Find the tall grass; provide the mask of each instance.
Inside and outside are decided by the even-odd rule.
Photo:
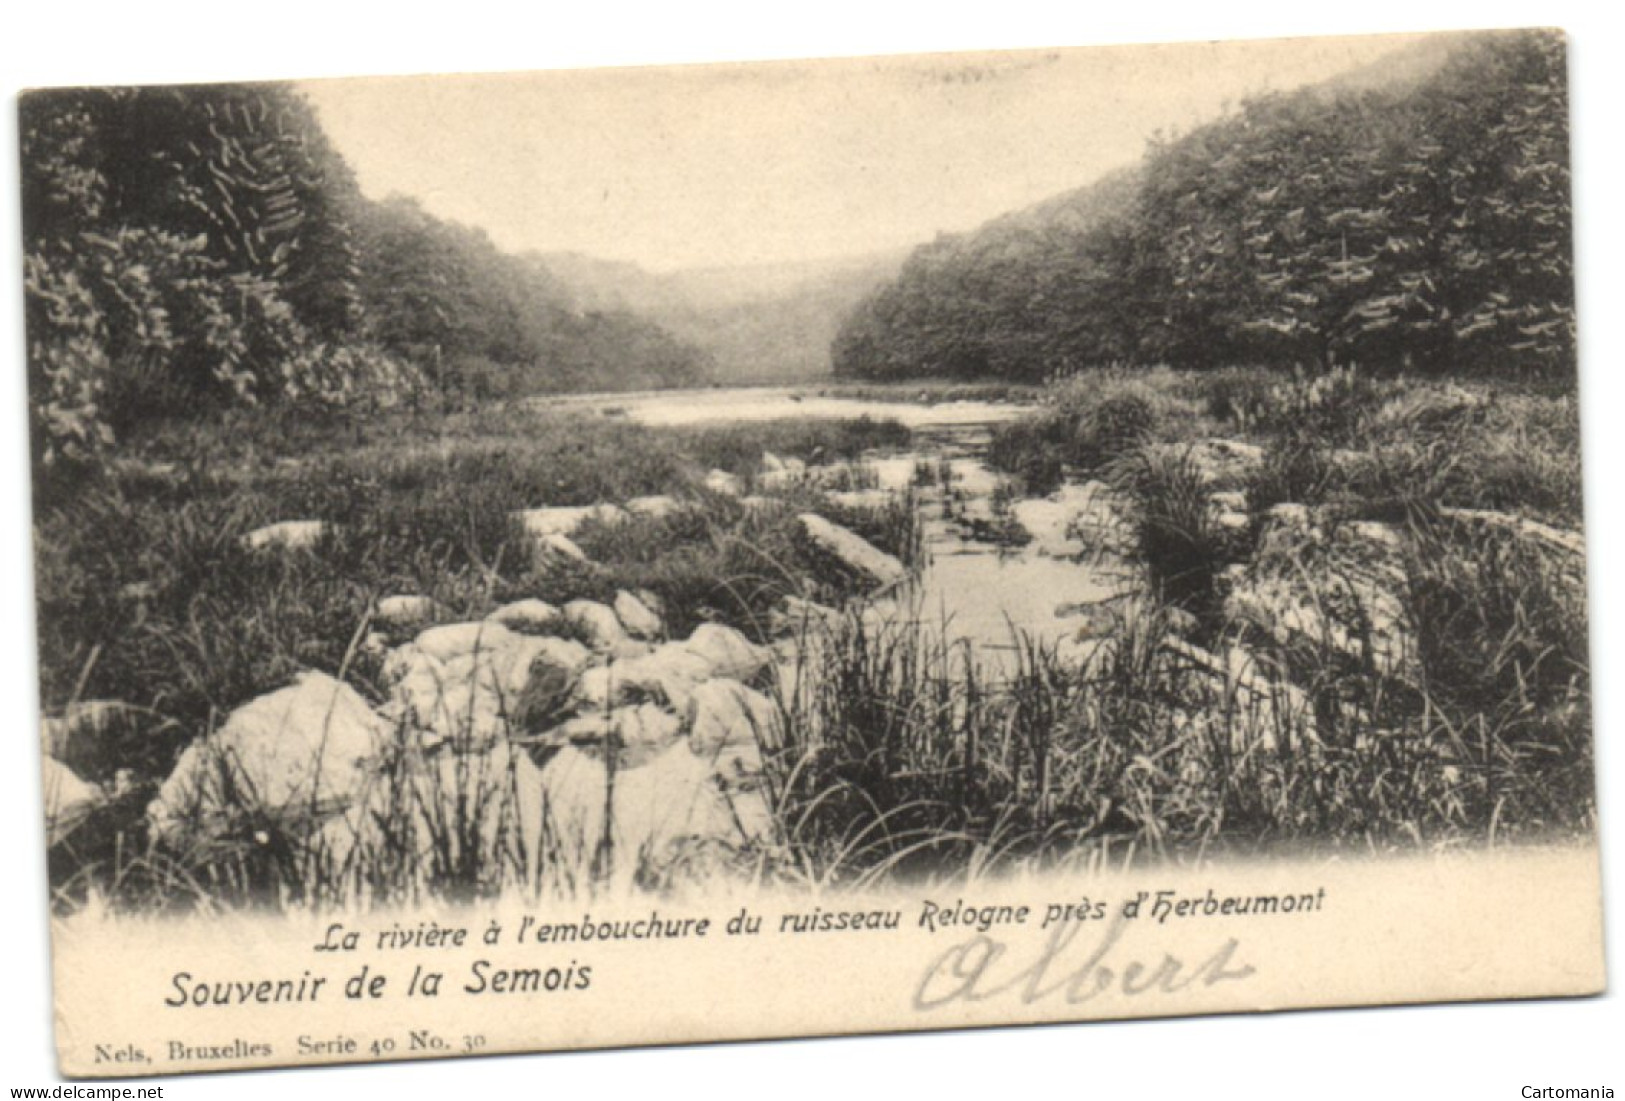
[[[1016,867],[1092,863],[1111,853],[1188,861],[1223,851],[1373,851],[1486,843],[1587,831],[1593,814],[1583,646],[1549,651],[1577,625],[1551,576],[1505,559],[1481,562],[1469,546],[1417,545],[1436,570],[1417,574],[1410,615],[1437,613],[1437,637],[1424,650],[1427,686],[1376,708],[1348,707],[1290,687],[1285,665],[1266,646],[1244,661],[1245,684],[1176,638],[1166,611],[1157,603],[1129,603],[1108,638],[1082,662],[1064,662],[1052,647],[1017,633],[1014,667],[996,676],[938,624],[848,617],[806,655],[786,710],[790,737],[776,764],[776,807],[795,862],[791,874],[821,882],[869,882],[885,878],[955,879]],[[1319,689],[1336,686],[1339,655],[1324,649],[1322,676],[1299,664],[1294,672]],[[1544,615],[1546,626],[1529,635],[1506,624]],[[1469,607],[1488,620],[1463,637]]]
[[[1204,473],[1188,448],[1141,448],[1121,456],[1107,471],[1108,482],[1123,499],[1133,530],[1134,542],[1158,599],[1211,622],[1217,612],[1217,574],[1240,551],[1235,535],[1216,524]]]
[[[1019,478],[1027,494],[1035,496],[1047,495],[1059,487],[1064,480],[1071,421],[1048,410],[1041,413],[995,426],[986,456],[989,466]]]
[[[1084,372],[1054,386],[1043,409],[1029,416],[996,427],[987,457],[991,467],[1021,477],[1029,494],[1042,495],[1058,487],[1068,467],[1082,474],[1094,474],[1149,443],[1173,441],[1195,435],[1204,423],[1198,403],[1186,396],[1176,384],[1177,377],[1166,371],[1138,372],[1108,369]]]
[[[402,733],[384,751],[368,786],[345,808],[296,807],[267,812],[224,753],[206,759],[216,776],[213,796],[183,810],[178,828],[161,837],[150,833],[147,819],[127,812],[117,831],[118,845],[96,853],[83,849],[83,829],[54,858],[77,861],[73,875],[55,879],[55,905],[65,910],[90,904],[131,911],[391,907],[512,895],[568,897],[587,886],[587,855],[565,845],[540,791],[521,792],[535,784],[536,771],[511,752],[460,754],[448,748],[426,752]]]

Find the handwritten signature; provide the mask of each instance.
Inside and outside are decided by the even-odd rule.
[[[913,1006],[920,1011],[937,1009],[958,1001],[972,1003],[1012,995],[1026,1005],[1060,996],[1069,1004],[1080,1004],[1112,991],[1133,997],[1155,992],[1174,994],[1198,985],[1205,987],[1246,980],[1256,972],[1254,966],[1237,960],[1238,941],[1229,938],[1204,960],[1193,966],[1166,952],[1154,967],[1141,959],[1122,959],[1121,943],[1133,923],[1118,912],[1103,927],[1075,922],[1055,926],[1036,956],[1023,960],[1009,945],[981,933],[948,949],[930,964],[914,994]],[[1086,928],[1102,930],[1091,948],[1087,940],[1076,944]]]

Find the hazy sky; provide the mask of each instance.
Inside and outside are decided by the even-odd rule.
[[[656,269],[803,259],[873,252],[972,228],[989,218],[1090,181],[1137,158],[1154,132],[1187,129],[1260,89],[1284,90],[1371,62],[1411,39],[1384,37],[860,59],[836,61],[313,82],[302,85],[368,195],[410,194],[439,216],[483,227],[504,248],[578,251]]]

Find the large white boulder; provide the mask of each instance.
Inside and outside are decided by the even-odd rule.
[[[510,648],[520,637],[499,622],[482,621],[447,624],[428,629],[417,636],[415,644],[419,650],[441,661],[445,661],[480,652],[489,652]]]
[[[711,878],[704,871],[706,854],[726,854],[746,845],[771,843],[773,826],[764,798],[756,790],[729,790],[720,782],[712,765],[679,742],[655,752],[640,766],[618,769],[614,778],[608,845],[604,845],[608,776],[601,753],[571,747],[559,751],[542,770],[550,839],[556,851],[577,859],[576,877],[605,876],[612,891],[627,891],[639,882],[672,880],[698,868],[701,881]]]
[[[642,703],[606,711],[587,711],[577,715],[541,736],[544,742],[561,745],[606,745],[613,733],[622,749],[647,749],[666,745],[677,740],[681,730],[680,720],[669,711],[653,703]]]
[[[684,709],[694,688],[714,675],[712,663],[681,644],[667,643],[644,656],[593,667],[582,673],[576,691],[578,704],[584,710],[602,710],[607,707],[652,700],[678,711]]]
[[[772,660],[771,651],[752,643],[737,630],[721,624],[705,623],[697,627],[683,645],[689,652],[705,660],[711,670],[711,676],[746,681],[754,679]]]
[[[1193,731],[1200,730],[1205,740],[1228,742],[1231,752],[1244,753],[1259,749],[1274,751],[1318,741],[1317,717],[1309,694],[1283,677],[1271,665],[1242,647],[1226,646],[1217,654],[1170,635],[1161,644],[1175,658],[1175,666],[1189,679],[1186,686],[1204,706],[1184,712],[1179,724]]]
[[[549,686],[551,696],[567,696],[569,688],[593,658],[590,652],[577,641],[545,636],[514,636],[505,646],[463,652],[443,662],[416,644],[398,649],[385,662],[384,677],[391,686],[391,700],[384,713],[416,731],[427,745],[450,741],[464,747],[478,746],[516,734],[529,701],[527,695],[535,684]]]
[[[534,677],[537,669],[544,664],[573,678],[579,676],[593,662],[593,654],[588,648],[575,640],[546,636],[521,638],[510,650],[509,674],[508,685],[511,691],[521,691]]]
[[[242,813],[289,817],[324,817],[349,806],[363,789],[390,733],[389,724],[373,713],[363,698],[344,683],[320,672],[306,672],[289,686],[253,700],[232,713],[220,729],[194,743],[183,754],[147,810],[155,835],[173,842],[193,830],[206,834]]]
[[[449,682],[445,663],[413,644],[408,644],[390,652],[384,661],[380,676],[390,689],[390,701],[383,710],[385,717],[393,721],[409,721],[420,728],[429,727]]]
[[[101,790],[82,779],[65,765],[49,756],[43,760],[43,791],[48,845],[53,846],[69,836],[104,800]]]
[[[325,821],[316,843],[320,857],[341,868],[352,859],[362,862],[386,854],[427,893],[437,869],[476,868],[483,887],[494,891],[508,885],[534,883],[544,858],[537,841],[544,836],[545,804],[540,771],[527,754],[500,741],[473,751],[408,752],[394,764],[390,784],[375,784],[344,813]]]
[[[782,741],[782,721],[778,708],[766,696],[732,680],[716,679],[697,686],[691,694],[685,720],[691,751],[704,756],[713,756],[725,747],[752,745],[775,749]]]
[[[1402,534],[1392,526],[1368,521],[1349,523],[1322,522],[1311,511],[1296,505],[1279,505],[1268,511],[1255,556],[1247,569],[1226,575],[1225,613],[1231,620],[1247,622],[1279,643],[1339,655],[1378,674],[1418,685],[1421,677],[1415,629],[1408,612],[1408,579]],[[1312,571],[1302,568],[1305,560],[1318,564]]]

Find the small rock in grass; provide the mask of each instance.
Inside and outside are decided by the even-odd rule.
[[[773,610],[770,619],[770,626],[774,635],[800,635],[811,629],[823,627],[840,619],[840,613],[834,609],[794,595],[783,597],[781,605]]]
[[[584,551],[569,537],[561,534],[550,534],[537,539],[536,544],[543,554],[583,564],[589,561]]]
[[[633,498],[627,501],[625,505],[626,510],[633,515],[654,518],[663,518],[674,514],[682,507],[675,497],[667,495],[650,495]]]
[[[320,520],[291,520],[266,525],[243,536],[243,544],[251,550],[275,549],[296,550],[305,550],[313,548],[324,533],[326,525]]]
[[[728,496],[737,497],[743,494],[744,488],[743,481],[737,475],[718,469],[713,469],[706,476],[703,484],[713,492]]]
[[[374,620],[386,629],[401,629],[417,625],[434,619],[437,608],[435,601],[429,596],[398,594],[381,598],[378,602]]]
[[[867,490],[833,491],[825,494],[828,500],[839,507],[851,509],[877,509],[889,507],[896,500],[891,493],[884,489],[865,489]]]
[[[605,503],[588,506],[559,506],[528,509],[517,511],[514,515],[530,535],[540,540],[550,536],[571,536],[585,522],[590,519],[606,523],[617,523],[625,520],[629,514],[619,506]]]
[[[124,762],[149,760],[164,753],[163,747],[179,728],[177,723],[147,708],[115,700],[87,700],[69,703],[59,714],[43,717],[41,727],[46,754],[84,778],[94,781],[103,781]]]

